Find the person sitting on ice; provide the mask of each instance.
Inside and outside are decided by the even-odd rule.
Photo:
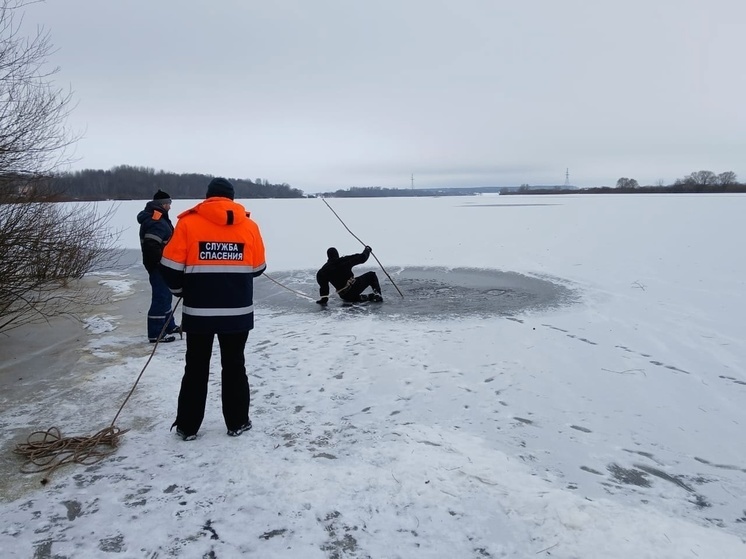
[[[327,251],[328,261],[317,271],[316,278],[320,287],[319,291],[321,298],[315,302],[324,307],[328,302],[330,291],[329,284],[333,285],[341,299],[346,302],[354,302],[365,301],[382,302],[381,290],[378,278],[374,271],[369,271],[355,278],[352,268],[357,265],[365,263],[372,251],[371,246],[366,246],[362,253],[349,255],[340,257],[338,250],[331,246]],[[373,288],[371,294],[362,294],[369,287]]]

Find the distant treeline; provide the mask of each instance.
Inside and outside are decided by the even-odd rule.
[[[506,194],[613,194],[636,193],[705,193],[746,192],[746,184],[737,182],[735,173],[731,171],[716,174],[710,171],[705,170],[692,173],[667,185],[660,181],[656,185],[640,186],[637,180],[625,177],[618,179],[615,187],[607,186],[580,188],[568,185],[548,186],[535,186],[526,184],[516,187],[470,187],[427,189],[403,189],[376,187],[358,187],[319,194],[324,197],[411,197],[434,196],[465,196],[492,193]]]
[[[529,191],[520,191],[516,190],[505,192],[501,192],[501,194],[614,194],[637,193],[741,193],[746,192],[746,184],[737,184],[727,185],[687,185],[677,184],[666,186],[613,187],[606,186],[598,187],[583,188],[572,190],[544,189],[540,188],[532,189]]]
[[[615,193],[708,193],[746,192],[746,184],[737,182],[737,175],[731,171],[723,172],[718,174],[707,170],[702,170],[691,173],[683,178],[677,179],[670,185],[665,185],[661,180],[657,185],[640,186],[635,179],[624,177],[619,178],[615,187],[605,186],[579,189],[571,192],[580,193],[598,194]],[[565,193],[568,191],[559,191],[551,189],[531,189],[530,194],[550,194]],[[529,193],[521,187],[515,192],[507,192],[504,194],[522,194]]]
[[[635,179],[621,177],[614,187],[608,186],[581,188],[566,185],[558,186],[539,186],[524,184],[517,187],[463,187],[428,189],[369,187],[356,187],[321,193],[316,196],[341,198],[388,197],[465,196],[494,193],[507,194],[568,194],[689,193],[746,192],[746,184],[736,181],[736,174],[730,171],[718,174],[708,171],[697,171],[668,185],[659,180],[657,185],[640,186]],[[122,165],[108,170],[85,170],[55,175],[52,179],[52,186],[58,200],[101,200],[150,199],[157,190],[163,190],[176,199],[204,199],[207,185],[214,176],[202,174],[181,174],[155,170],[151,168]],[[238,179],[227,177],[234,185],[237,198],[301,198],[306,196],[301,190],[290,187],[287,183],[273,184],[264,179]]]
[[[350,189],[344,190],[337,190],[333,192],[321,193],[317,196],[326,197],[351,198],[368,197],[419,197],[442,196],[468,196],[477,194],[492,193],[499,193],[504,191],[507,187],[463,187],[428,189],[403,189],[379,187],[351,187]]]
[[[112,199],[117,200],[133,199],[137,200],[150,199],[157,190],[165,191],[174,199],[204,199],[207,186],[214,176],[199,174],[180,174],[155,170],[151,168],[121,165],[108,170],[84,170],[59,174],[52,177],[52,186],[62,199],[91,201]],[[263,179],[238,179],[226,177],[234,184],[236,198],[303,198],[305,193],[286,184],[272,184]]]

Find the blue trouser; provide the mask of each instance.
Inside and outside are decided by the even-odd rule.
[[[151,305],[148,312],[147,321],[148,338],[152,340],[158,338],[162,331],[167,318],[171,314],[172,294],[163,279],[159,270],[156,269],[149,272],[149,280],[152,292],[151,301]],[[164,335],[175,329],[176,325],[174,318],[171,315],[168,326],[165,330]]]
[[[186,332],[186,363],[179,393],[176,426],[187,435],[197,434],[204,418],[206,403],[214,334]],[[226,427],[230,430],[238,429],[249,420],[250,388],[245,366],[244,353],[249,331],[233,333],[217,333],[220,348],[221,368],[221,395],[223,415]]]

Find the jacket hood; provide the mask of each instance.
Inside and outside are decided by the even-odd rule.
[[[167,217],[168,217],[168,211],[163,208],[158,202],[148,201],[144,209],[138,213],[137,218],[138,223],[141,224],[147,219],[152,218],[154,211],[158,211]]]
[[[248,219],[248,213],[243,206],[228,198],[222,197],[212,197],[205,200],[196,206],[182,213],[177,217],[181,218],[192,213],[196,213],[211,222],[217,225],[235,225],[244,222]]]

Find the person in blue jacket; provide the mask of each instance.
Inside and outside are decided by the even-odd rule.
[[[151,343],[166,343],[175,341],[175,334],[181,334],[181,330],[174,320],[172,309],[172,294],[165,282],[160,272],[159,265],[164,248],[172,236],[174,229],[168,215],[172,201],[170,195],[165,192],[158,190],[142,211],[138,213],[137,220],[140,225],[139,234],[142,252],[143,263],[149,275],[149,280],[151,287],[151,303],[147,316],[147,328],[148,338]],[[164,330],[167,319],[169,323]]]

